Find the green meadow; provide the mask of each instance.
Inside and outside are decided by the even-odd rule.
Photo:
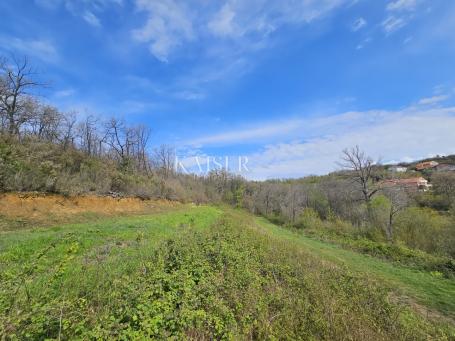
[[[299,233],[284,229],[240,210],[223,207],[184,205],[156,214],[99,219],[92,223],[71,224],[0,232],[0,334],[4,340],[91,340],[113,339],[126,340],[149,339],[240,340],[244,339],[293,340],[339,339],[354,340],[449,340],[455,338],[453,319],[455,312],[455,281],[408,268],[309,238]]]

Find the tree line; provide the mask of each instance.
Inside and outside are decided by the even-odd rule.
[[[60,144],[63,149],[76,148],[91,156],[107,156],[117,161],[121,167],[134,167],[140,172],[150,172],[150,159],[147,154],[147,150],[150,137],[150,129],[144,125],[129,126],[122,120],[115,118],[102,120],[92,115],[79,119],[76,112],[62,112],[53,106],[42,102],[33,92],[46,85],[36,79],[37,74],[29,64],[27,58],[14,58],[10,59],[2,58],[0,62],[0,129],[1,133],[19,141],[29,138]]]

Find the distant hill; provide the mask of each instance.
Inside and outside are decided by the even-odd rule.
[[[413,167],[419,163],[429,161],[435,161],[441,164],[448,164],[455,165],[455,153],[454,155],[442,156],[437,156],[424,159],[416,161],[409,163],[399,163],[399,165],[401,165],[409,167]]]

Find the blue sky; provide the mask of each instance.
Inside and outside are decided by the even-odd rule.
[[[0,0],[0,52],[28,55],[52,86],[40,93],[44,99],[64,110],[78,110],[81,115],[119,116],[132,123],[146,123],[153,129],[153,145],[166,144],[174,145],[182,158],[190,156],[246,156],[250,171],[245,176],[254,179],[322,174],[336,169],[336,162],[342,149],[357,144],[374,156],[387,162],[411,160],[431,155],[455,153],[455,2],[444,0],[280,0],[231,0],[221,1],[199,0]]]

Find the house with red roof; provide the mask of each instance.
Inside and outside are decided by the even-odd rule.
[[[404,189],[419,191],[428,191],[432,186],[425,178],[421,177],[412,177],[414,178],[394,179],[389,179],[382,182],[381,185],[383,187],[400,187]]]
[[[437,167],[439,163],[435,161],[425,161],[427,162],[422,162],[417,164],[415,167],[416,170],[419,171],[423,170],[430,169]]]

